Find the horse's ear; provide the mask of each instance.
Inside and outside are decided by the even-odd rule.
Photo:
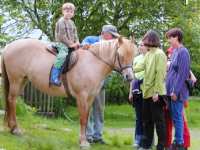
[[[134,43],[135,43],[135,37],[136,36],[132,35],[130,37],[131,42]]]
[[[120,36],[119,35],[118,40],[119,45],[121,45],[123,42],[123,38],[124,37]]]

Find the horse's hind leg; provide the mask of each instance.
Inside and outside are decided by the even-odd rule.
[[[23,82],[23,80],[21,79],[16,82],[16,81],[10,83],[10,86],[8,96],[6,109],[7,117],[8,126],[11,130],[11,133],[14,134],[18,135],[22,133],[21,132],[19,128],[18,127],[16,117],[16,99],[19,94],[21,91],[22,86]]]

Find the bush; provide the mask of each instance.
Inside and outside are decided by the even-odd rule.
[[[200,96],[200,64],[192,64],[191,69],[195,76],[196,76],[197,80],[197,82],[193,91],[192,92],[192,96]]]
[[[122,76],[115,72],[113,72],[111,76],[107,79],[106,80],[106,103],[112,103],[119,104],[126,103],[128,99],[129,89],[129,83],[124,81],[122,77]]]
[[[0,100],[0,109],[3,109],[4,107],[4,103],[2,97]]]
[[[1,92],[0,97],[0,109],[4,109],[4,102],[3,93],[2,95],[3,92],[1,87],[0,90],[0,94]]]
[[[64,113],[66,109],[67,104],[66,103],[66,98],[60,97],[58,97],[54,99],[53,108],[53,112],[55,113],[55,117],[63,117],[64,115]]]
[[[36,112],[36,109],[35,108],[30,106],[26,104],[25,103],[23,99],[19,98],[17,98],[16,105],[16,115],[19,116],[26,116],[30,115],[35,112]]]

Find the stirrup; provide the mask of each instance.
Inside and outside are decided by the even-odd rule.
[[[50,81],[50,85],[54,85],[59,87],[60,85],[61,87],[61,81],[55,82],[51,80]]]

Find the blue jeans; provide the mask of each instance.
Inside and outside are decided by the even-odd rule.
[[[170,100],[169,103],[169,107],[171,115],[175,129],[175,137],[174,139],[177,144],[182,144],[184,143],[183,136],[183,115],[182,117],[183,112],[184,102],[181,100],[177,99],[176,101]]]
[[[102,139],[102,135],[104,123],[104,115],[105,99],[105,90],[106,89],[102,88],[99,94],[96,96],[94,101],[92,105],[92,108],[89,115],[88,122],[86,130],[86,135],[87,139],[93,139],[97,140]]]
[[[142,93],[140,94],[135,94],[133,95],[134,99],[135,107],[136,120],[135,131],[134,138],[135,136],[135,142],[136,144],[141,145],[141,141],[143,136],[142,119],[142,110],[143,100]]]
[[[143,78],[142,80],[134,79],[136,80],[132,81],[132,92],[136,91],[134,92],[139,91],[141,92],[141,91],[140,87],[143,82]]]

